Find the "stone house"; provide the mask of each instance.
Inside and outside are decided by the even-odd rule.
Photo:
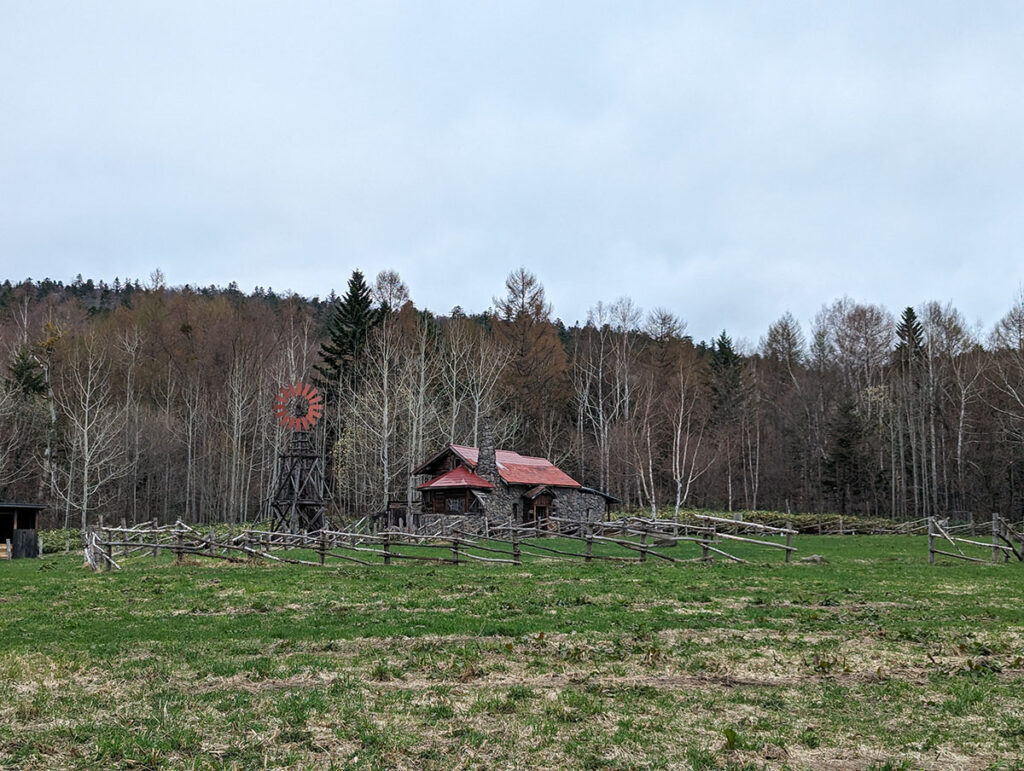
[[[416,469],[414,475],[424,476],[428,479],[415,487],[422,495],[421,509],[416,517],[420,526],[430,527],[448,517],[477,515],[491,525],[507,524],[511,521],[522,526],[558,529],[558,519],[583,522],[603,520],[610,505],[618,501],[611,496],[584,486],[544,458],[525,456],[513,451],[496,449],[485,428],[480,448],[450,444]]]

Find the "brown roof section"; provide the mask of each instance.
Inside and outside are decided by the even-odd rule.
[[[527,485],[531,486],[544,485],[565,488],[580,488],[580,484],[549,461],[543,458],[524,456],[512,451],[504,450],[496,450],[496,459],[499,475],[508,484]],[[450,449],[465,461],[470,468],[476,468],[479,455],[478,447],[450,445]]]
[[[493,489],[495,485],[478,476],[465,467],[459,466],[427,482],[417,486],[417,490],[456,489],[472,488],[477,489]]]
[[[524,493],[523,497],[533,500],[545,493],[552,495],[556,495],[554,491],[550,489],[548,485],[538,485]]]

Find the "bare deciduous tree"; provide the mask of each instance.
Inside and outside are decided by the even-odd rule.
[[[67,462],[57,470],[61,483],[57,485],[57,491],[80,516],[80,524],[83,534],[88,525],[88,515],[104,487],[129,471],[130,465],[123,438],[127,415],[126,406],[114,399],[110,382],[109,363],[96,334],[91,334],[73,344],[61,369],[54,397],[67,426],[68,442],[71,448]]]

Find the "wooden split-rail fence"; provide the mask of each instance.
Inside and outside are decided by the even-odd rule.
[[[319,566],[340,562],[367,566],[400,564],[403,560],[455,564],[478,562],[521,565],[525,560],[546,559],[589,562],[602,561],[645,563],[649,560],[676,563],[711,561],[717,555],[738,563],[746,561],[722,548],[731,541],[783,551],[787,563],[796,549],[791,543],[795,530],[705,516],[700,526],[665,520],[626,518],[613,522],[582,523],[568,520],[557,521],[558,530],[509,524],[490,528],[486,537],[459,529],[454,517],[446,533],[428,534],[388,531],[373,533],[325,530],[313,533],[282,533],[247,529],[239,532],[211,529],[206,533],[179,521],[167,527],[151,523],[128,527],[94,527],[85,534],[85,562],[94,570],[120,569],[125,559],[134,555],[158,556],[161,551],[173,554],[178,562],[188,557],[206,557],[238,562],[262,560],[284,563]],[[693,544],[700,548],[700,557],[685,558],[665,551],[680,544]],[[755,539],[735,532],[740,529],[744,532],[754,531],[763,535]],[[763,540],[765,535],[781,536],[784,542]],[[300,557],[291,553],[297,549],[305,553]]]
[[[928,522],[928,536],[929,564],[935,564],[937,555],[971,562],[984,563],[1010,562],[1011,556],[1020,561],[1024,561],[1024,527],[1010,523],[998,513],[993,513],[991,520],[991,541],[987,542],[957,535],[958,530],[936,517],[929,517]],[[991,558],[986,559],[976,556],[980,549],[991,550]],[[936,543],[944,547],[948,544],[955,552],[937,548]],[[960,544],[974,550],[972,554],[965,553]]]

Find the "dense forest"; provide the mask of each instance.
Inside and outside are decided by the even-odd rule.
[[[278,451],[287,439],[269,409],[280,386],[301,380],[314,381],[325,395],[326,412],[315,434],[329,461],[337,519],[380,510],[388,500],[415,500],[410,470],[447,442],[475,444],[482,419],[491,420],[501,447],[548,457],[586,484],[608,491],[628,505],[669,516],[683,508],[760,509],[871,514],[906,519],[953,512],[1021,512],[1024,491],[1024,302],[1015,303],[993,330],[974,330],[954,307],[931,302],[899,313],[843,298],[823,307],[806,333],[790,313],[771,324],[755,346],[743,350],[724,331],[713,341],[693,342],[682,319],[664,308],[645,313],[628,297],[593,306],[586,324],[567,327],[555,317],[537,278],[523,268],[512,273],[486,313],[436,315],[415,307],[399,275],[385,270],[370,282],[354,271],[344,296],[316,299],[258,289],[167,287],[158,270],[146,281],[6,281],[0,288],[0,498],[49,502],[52,524],[78,526],[99,516],[125,520],[250,521],[265,513]]]

